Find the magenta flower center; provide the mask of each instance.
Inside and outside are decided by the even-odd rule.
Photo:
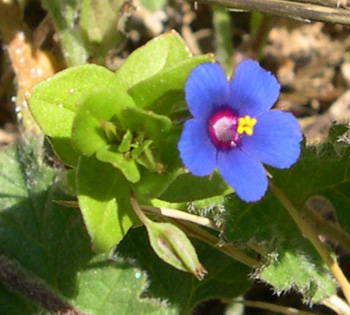
[[[217,111],[209,118],[209,122],[208,131],[211,140],[216,147],[220,149],[229,149],[236,146],[239,140],[240,136],[241,135],[237,133],[237,129],[239,117],[237,116],[231,111],[227,109],[222,109]]]
[[[222,149],[226,150],[237,146],[240,139],[243,135],[251,136],[253,133],[253,129],[258,120],[249,116],[240,117],[234,114],[231,110],[227,109],[220,109],[211,116],[209,120],[208,132],[212,142],[218,149]]]

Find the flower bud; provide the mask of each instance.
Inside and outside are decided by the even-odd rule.
[[[198,280],[202,280],[207,272],[198,259],[195,249],[184,232],[174,225],[170,223],[157,223],[150,221],[146,226],[148,233],[151,246],[159,257],[160,258],[167,263],[180,270],[192,273]]]

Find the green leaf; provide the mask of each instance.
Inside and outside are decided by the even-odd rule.
[[[125,107],[121,112],[121,122],[125,128],[137,133],[142,133],[148,138],[159,141],[163,139],[170,130],[172,126],[172,122],[168,117],[156,114],[150,111],[146,111],[141,109],[137,107]]]
[[[133,212],[128,200],[129,192],[128,183],[119,170],[115,169],[112,165],[99,161],[93,156],[88,158],[81,155],[77,170],[77,189],[79,205],[84,219],[85,224],[91,239],[93,250],[99,253],[108,251],[121,240],[131,226],[131,221],[130,216]]]
[[[0,152],[0,258],[1,271],[6,272],[7,280],[0,271],[0,313],[13,315],[66,313],[70,310],[65,306],[70,305],[71,314],[86,313],[94,315],[105,314],[146,314],[166,314],[165,306],[148,299],[141,299],[140,294],[147,285],[147,281],[143,272],[130,266],[121,258],[113,261],[105,255],[94,256],[91,250],[90,240],[78,210],[64,207],[53,200],[72,200],[54,184],[57,170],[49,167],[44,163],[41,143],[33,140],[7,148]],[[39,306],[46,306],[46,310]]]
[[[134,159],[138,159],[143,152],[148,149],[153,142],[152,140],[145,140],[138,143],[135,145],[134,143],[133,145],[134,147],[131,153],[132,158]]]
[[[174,314],[190,314],[193,307],[200,302],[206,300],[214,298],[233,298],[243,294],[249,288],[250,284],[248,280],[249,268],[237,262],[226,256],[217,250],[198,241],[193,241],[199,257],[204,267],[207,269],[208,273],[202,281],[198,281],[193,275],[177,270],[160,260],[154,253],[148,242],[146,233],[144,227],[132,229],[118,246],[116,253],[118,257],[120,256],[130,259],[136,265],[148,274],[149,286],[144,294],[150,297],[165,300],[175,308]]]
[[[158,198],[167,188],[175,179],[180,173],[175,170],[167,172],[160,174],[155,172],[151,172],[146,169],[141,169],[141,180],[132,187],[136,195],[141,199],[149,199]]]
[[[125,61],[116,73],[117,80],[126,84],[128,88],[153,76],[163,70],[179,62],[191,57],[191,54],[179,34],[174,31],[172,31],[166,34],[161,35],[150,41],[146,44],[133,52]]]
[[[289,198],[298,207],[302,207],[308,198],[316,195],[320,195],[328,199],[336,210],[340,225],[350,234],[350,212],[345,209],[350,209],[350,197],[348,193],[350,190],[350,175],[349,166],[350,146],[343,142],[337,142],[337,139],[348,129],[344,126],[337,125],[331,129],[328,141],[322,145],[314,147],[309,147],[304,149],[302,155],[297,164],[292,167],[290,171],[286,173],[278,170],[269,170],[273,175],[275,184],[282,188]]]
[[[168,307],[158,301],[149,299],[141,298],[140,296],[147,285],[147,276],[140,270],[132,267],[120,257],[114,262],[103,255],[99,255],[89,262],[85,269],[79,273],[79,286],[76,288],[79,293],[74,302],[89,314],[96,315],[102,314],[107,315],[114,315],[145,314],[163,315],[168,314]]]
[[[126,152],[130,151],[131,147],[132,139],[133,141],[132,132],[131,134],[130,130],[127,130],[123,136],[122,140],[119,146],[118,147],[118,151],[122,153],[126,153]]]
[[[300,292],[304,298],[304,302],[310,302],[311,299],[314,302],[320,302],[325,296],[330,296],[336,292],[332,275],[328,271],[326,267],[322,265],[322,261],[314,254],[309,257],[309,253],[314,252],[310,246],[303,246],[296,243],[296,239],[293,240],[282,242],[277,246],[280,247],[276,251],[277,256],[276,261],[272,261],[270,265],[265,268],[258,277],[265,282],[272,284],[277,292],[281,292],[289,288],[293,288]],[[304,252],[296,252],[302,250]],[[322,266],[321,269],[317,267]]]
[[[179,202],[189,202],[201,199],[204,199],[224,194],[228,189],[227,185],[225,183],[216,171],[212,176],[204,177],[196,177],[191,174],[187,174],[177,177],[175,181],[169,186],[159,198],[160,199],[165,201],[181,203]]]
[[[74,146],[78,152],[84,155],[89,156],[111,143],[112,138],[108,136],[107,124],[111,122],[111,126],[120,124],[119,119],[121,115],[121,112],[124,112],[124,107],[135,106],[135,105],[132,99],[122,88],[114,86],[113,88],[100,88],[86,94],[81,104],[77,109],[72,128],[72,141]],[[117,137],[117,131],[116,129],[114,137]],[[113,137],[113,131],[111,131],[112,135]]]
[[[109,163],[114,167],[120,170],[129,182],[135,183],[140,180],[140,174],[137,166],[135,161],[131,157],[126,154],[120,153],[117,145],[111,145],[101,148],[96,154],[96,158],[100,161],[104,162]]]
[[[200,55],[179,62],[172,66],[167,68],[160,72],[154,74],[129,88],[128,92],[133,98],[138,107],[149,109],[159,114],[168,114],[172,107],[179,102],[184,102],[184,94],[183,89],[187,78],[193,68],[198,65],[205,62],[213,62],[212,55]]]
[[[240,241],[244,242],[250,239],[254,239],[261,243],[267,253],[266,258],[271,257],[267,260],[264,268],[257,272],[256,277],[273,285],[277,291],[284,291],[293,288],[302,293],[305,300],[315,302],[329,296],[335,292],[334,283],[326,267],[310,243],[301,234],[287,212],[272,193],[268,192],[266,196],[258,203],[252,204],[246,204],[233,197],[227,200],[226,209],[228,213],[225,233],[227,238],[232,241]],[[302,211],[310,197],[319,196],[326,198],[336,211],[340,225],[348,232],[350,231],[350,215],[348,210],[350,206],[350,180],[349,165],[350,147],[343,143],[336,142],[338,137],[346,130],[342,127],[336,126],[331,129],[329,138],[326,143],[316,147],[303,147],[301,156],[297,163],[288,170],[267,169],[272,174],[274,184],[279,187],[296,208]],[[303,271],[296,275],[294,271],[302,266]]]
[[[73,147],[70,139],[72,126],[76,108],[80,105],[86,94],[95,88],[102,87],[113,87],[119,90],[120,86],[117,82],[113,73],[102,67],[95,65],[86,65],[67,69],[44,81],[34,86],[28,97],[29,107],[33,116],[45,135],[49,136],[49,139],[55,152],[64,164],[71,166],[76,166],[79,154]]]
[[[134,192],[142,199],[149,199],[158,198],[168,187],[175,179],[178,176],[183,173],[176,145],[179,137],[178,132],[171,132],[162,142],[157,148],[156,156],[157,166],[158,168],[157,172],[152,172],[144,168],[141,171],[141,180],[133,186]]]
[[[256,270],[254,277],[255,278],[268,283],[273,286],[277,292],[281,292],[289,290],[293,288],[302,294],[305,301],[316,303],[335,292],[334,282],[327,268],[318,254],[309,241],[304,238],[287,212],[271,193],[268,193],[266,197],[258,203],[248,205],[233,196],[227,198],[225,205],[228,215],[226,215],[225,232],[226,237],[231,241],[245,242],[249,240],[253,240],[259,244],[266,253],[263,262],[263,266]],[[296,274],[295,270],[301,268],[302,265],[303,271]]]
[[[50,185],[54,182],[56,170],[50,168],[43,163],[42,143],[32,140],[28,143],[22,143],[11,147],[0,153],[0,196],[1,200],[0,215],[0,252],[18,263],[18,270],[12,267],[14,277],[5,283],[11,289],[11,293],[0,286],[0,300],[1,310],[8,314],[33,314],[33,303],[37,304],[39,300],[49,304],[51,298],[60,297],[49,290],[35,292],[31,282],[23,282],[24,278],[19,271],[28,270],[28,279],[35,283],[39,282],[31,277],[30,273],[44,280],[46,284],[62,292],[67,297],[73,296],[77,272],[91,256],[91,251],[88,247],[88,241],[78,211],[64,208],[51,201],[55,199],[60,199],[64,196],[58,191],[56,186],[49,190]],[[21,296],[26,292],[31,292],[32,303]],[[23,283],[19,287],[17,283]],[[48,296],[46,292],[52,292]],[[15,292],[20,293],[19,297]]]

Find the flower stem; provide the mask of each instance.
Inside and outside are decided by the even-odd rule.
[[[310,221],[315,227],[319,233],[338,245],[342,247],[342,249],[350,253],[350,235],[346,231],[341,228],[341,226],[328,220],[315,212],[311,211],[305,211],[305,214]]]
[[[155,207],[151,206],[141,206],[141,209],[149,213],[153,214],[160,215],[176,219],[184,220],[190,222],[210,228],[215,230],[219,230],[218,229],[213,221],[207,218],[191,214],[183,211],[172,209]]]
[[[258,261],[251,257],[245,254],[242,250],[235,246],[231,244],[222,244],[222,241],[217,237],[207,232],[201,228],[189,222],[183,221],[176,221],[176,224],[189,236],[194,237],[216,248],[228,256],[244,264],[249,267],[253,268],[257,268],[259,265]]]
[[[281,190],[277,187],[269,180],[269,186],[271,190],[275,195],[280,202],[286,209],[289,213],[305,237],[309,239],[337,281],[349,305],[350,305],[350,285],[348,281],[344,275],[337,262],[330,254],[324,245],[319,239],[317,234],[314,230],[312,226],[306,221],[295,207],[289,200]]]
[[[350,306],[343,300],[336,295],[332,295],[332,296],[326,298],[321,301],[321,304],[331,309],[336,313],[342,315],[350,315]]]
[[[133,209],[135,213],[142,223],[146,226],[151,220],[147,218],[148,217],[144,214],[136,200],[132,195],[130,198],[130,202]]]
[[[194,237],[216,248],[228,256],[252,268],[256,268],[259,264],[257,260],[247,255],[237,247],[236,247],[231,244],[226,244],[222,246],[218,246],[221,242],[219,238],[207,232],[191,222],[213,228],[212,224],[215,226],[210,220],[186,213],[181,211],[170,209],[159,208],[146,206],[142,206],[146,211],[177,219],[174,223],[185,233],[189,236]],[[131,195],[130,200],[131,204],[137,216],[146,227],[150,220],[148,219],[137,202]],[[200,224],[207,221],[205,224]]]

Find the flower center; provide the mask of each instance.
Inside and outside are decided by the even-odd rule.
[[[227,109],[220,109],[211,116],[209,120],[208,132],[211,139],[214,145],[219,149],[229,149],[233,147],[236,147],[239,141],[243,134],[250,136],[253,134],[253,128],[256,123],[256,119],[251,117],[247,115],[243,117],[239,117],[231,111]]]

